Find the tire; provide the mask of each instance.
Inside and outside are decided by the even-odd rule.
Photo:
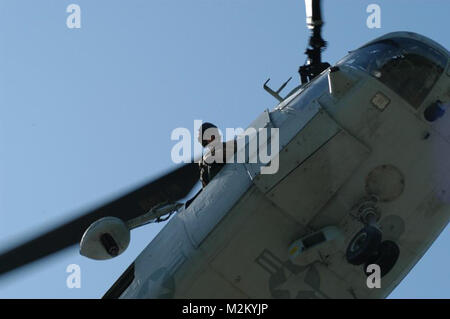
[[[385,276],[386,274],[390,272],[395,265],[397,261],[400,254],[400,250],[397,244],[392,241],[386,240],[381,243],[379,248],[378,253],[373,256],[365,263],[364,267],[364,271],[367,275],[366,269],[367,270],[368,265],[373,264],[377,264],[380,268],[380,273],[381,277]]]
[[[346,255],[347,260],[350,264],[355,265],[361,265],[372,259],[377,252],[381,242],[382,235],[380,230],[372,226],[366,226],[356,234],[350,242],[347,248]]]

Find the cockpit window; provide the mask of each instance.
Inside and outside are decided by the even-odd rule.
[[[417,40],[406,38],[390,38],[373,43],[363,47],[351,53],[337,63],[340,65],[346,65],[358,68],[368,72],[390,88],[411,104],[416,109],[420,106],[445,68],[447,61],[447,57],[435,49]]]

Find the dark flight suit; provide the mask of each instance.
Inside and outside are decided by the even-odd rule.
[[[189,207],[189,206],[207,185],[223,167],[226,163],[226,157],[227,159],[226,151],[226,147],[227,143],[222,143],[223,150],[223,159],[221,163],[214,162],[210,163],[205,161],[204,156],[199,162],[200,176],[200,180],[202,184],[202,189],[192,198],[185,203],[185,208]],[[233,141],[233,149],[230,149],[230,144],[228,144],[228,149],[229,153],[234,154],[237,148],[237,144],[236,141]],[[211,149],[211,155],[214,156],[215,149]]]
[[[227,156],[227,152],[233,154],[236,150],[236,141],[232,141],[233,145],[233,149],[230,148],[230,142],[226,143],[224,142],[222,143],[223,151],[223,155],[222,162],[215,162],[209,163],[205,161],[203,156],[199,163],[200,173],[200,179],[202,183],[203,189],[223,167],[226,163]],[[215,151],[214,147],[211,151],[211,155],[213,156],[215,155]]]

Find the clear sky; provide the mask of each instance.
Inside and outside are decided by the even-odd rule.
[[[293,80],[286,91],[298,83],[297,68],[306,60],[303,54],[309,34],[305,27],[304,0],[298,0],[70,0],[0,0],[0,250],[6,248],[60,223],[107,199],[172,167],[170,152],[175,142],[170,139],[171,131],[178,126],[193,129],[194,119],[214,122],[221,127],[245,127],[266,108],[272,108],[276,101],[261,88],[268,76],[275,87],[293,75]],[[323,0],[325,24],[323,35],[330,44],[323,58],[333,64],[351,50],[378,36],[393,31],[406,30],[421,33],[449,48],[448,23],[450,0],[399,0],[393,1]],[[0,279],[0,298],[99,298],[105,292],[163,226],[152,224],[133,231],[131,244],[127,251],[116,259],[104,262],[92,261],[80,256],[77,245]],[[389,297],[396,298],[450,298],[449,254],[450,234],[448,226],[423,258]],[[73,263],[81,266],[82,284],[81,289],[68,289],[66,267]],[[381,6],[381,29],[368,29],[366,8],[371,2]],[[66,27],[67,6],[73,3],[81,7],[81,29],[70,29]]]

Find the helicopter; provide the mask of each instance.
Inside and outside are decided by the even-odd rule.
[[[184,208],[176,201],[186,196],[198,179],[197,164],[189,164],[56,230],[0,256],[0,264],[4,272],[78,242],[84,232],[87,246],[82,245],[82,253],[99,258],[109,258],[120,253],[127,244],[129,229],[177,211],[163,230],[148,246],[105,296],[110,297],[254,297],[291,298],[330,297],[341,298],[386,296],[408,271],[447,224],[449,215],[448,200],[445,194],[448,190],[448,130],[445,124],[445,103],[449,102],[448,51],[432,41],[414,33],[395,33],[376,39],[356,50],[332,67],[321,61],[320,54],[325,44],[320,35],[322,23],[319,1],[311,1],[306,3],[311,13],[308,24],[312,31],[307,64],[300,68],[302,85],[283,98],[274,110],[264,112],[249,126],[255,128],[276,127],[280,129],[280,170],[275,175],[258,175],[261,163],[228,164],[188,207]],[[380,264],[383,272],[383,289],[371,290],[366,287],[363,266],[367,263]],[[89,235],[97,236],[97,231],[106,237],[90,244]],[[124,220],[110,219],[102,218],[112,216]]]

